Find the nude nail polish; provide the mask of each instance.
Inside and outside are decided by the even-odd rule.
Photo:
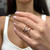
[[[16,30],[16,28],[14,27],[15,32]]]
[[[16,24],[15,22],[14,25]]]
[[[14,20],[16,17],[17,16],[13,16]]]
[[[15,14],[19,14],[19,12],[15,12]]]

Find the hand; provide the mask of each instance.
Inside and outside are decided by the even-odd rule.
[[[14,23],[15,29],[14,30],[19,37],[23,40],[33,49],[34,47],[40,49],[40,45],[42,48],[45,48],[45,50],[50,50],[50,30],[46,22],[47,21],[45,21],[38,17],[33,14],[26,12],[16,12],[16,14],[17,16],[12,17],[17,21],[21,22],[21,25]],[[25,26],[25,25],[31,28],[30,33],[29,31],[29,36],[24,35],[27,34],[23,32],[23,30]]]

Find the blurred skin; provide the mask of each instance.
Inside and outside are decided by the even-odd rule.
[[[13,16],[16,14],[11,14],[10,17],[8,29],[8,37],[11,42],[17,46],[21,48],[25,48],[29,46],[22,40],[18,37],[14,31],[14,25],[12,24],[16,21],[13,19]],[[25,11],[33,13],[33,0],[16,0],[17,11]],[[3,40],[2,36],[3,37],[4,26],[5,22],[5,16],[2,17],[0,17],[0,22],[1,20],[0,24],[1,28],[0,26],[0,50],[2,45]],[[17,21],[16,23],[19,24],[21,23]],[[30,3],[30,1],[31,1],[31,2]],[[27,3],[29,4],[26,4]],[[27,6],[26,7],[26,5],[27,5]],[[30,8],[30,6],[31,6],[31,7]],[[11,31],[10,32],[10,30],[11,30]],[[12,36],[12,37],[11,38],[11,36]]]
[[[16,7],[17,7],[16,11],[18,11],[29,12],[39,16],[40,18],[41,14],[35,11],[33,7],[34,7],[34,0],[16,0]]]
[[[11,14],[9,22],[8,31],[8,36],[9,40],[17,46],[21,48],[25,48],[29,46],[24,42],[24,41],[20,39],[16,33],[14,31],[14,23],[17,22],[15,23],[21,25],[22,22],[17,21],[13,19],[13,16],[18,16],[15,14]],[[41,17],[41,14],[40,14],[34,10],[33,5],[33,0],[16,0],[16,4],[17,8],[16,10],[18,11],[29,12],[34,14],[38,16],[39,17]],[[1,40],[0,45],[1,47],[3,37],[2,39],[2,36],[4,35],[2,35],[4,27],[5,21],[5,15],[4,17],[0,17],[0,21],[3,21],[1,22],[0,23],[0,27],[1,25],[0,30],[0,38]],[[50,26],[49,22],[47,20],[47,22],[49,25]],[[49,20],[50,20],[50,18],[46,18]],[[43,48],[42,50],[44,50]],[[31,14],[31,16],[32,16],[32,15]],[[17,31],[17,33],[18,33],[18,32]],[[26,35],[27,35],[27,34],[26,33]],[[12,37],[11,38],[11,36],[12,36]],[[35,50],[36,50],[36,49],[35,48]]]
[[[33,0],[16,0],[17,2],[24,3],[28,3]]]
[[[25,11],[33,13],[34,10],[33,5],[33,0],[16,0],[16,5],[17,9],[15,10],[20,11],[27,12]]]

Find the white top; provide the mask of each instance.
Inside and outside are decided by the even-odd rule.
[[[32,50],[31,47],[23,48],[25,49],[20,48],[14,44],[9,40],[7,32],[8,28],[9,16],[6,16],[5,23],[5,25],[3,35],[3,42],[1,50]],[[46,15],[42,15],[42,19],[45,20],[46,20]]]

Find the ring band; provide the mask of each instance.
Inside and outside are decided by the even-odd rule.
[[[31,29],[27,26],[25,26],[23,31],[28,34],[29,33]]]

